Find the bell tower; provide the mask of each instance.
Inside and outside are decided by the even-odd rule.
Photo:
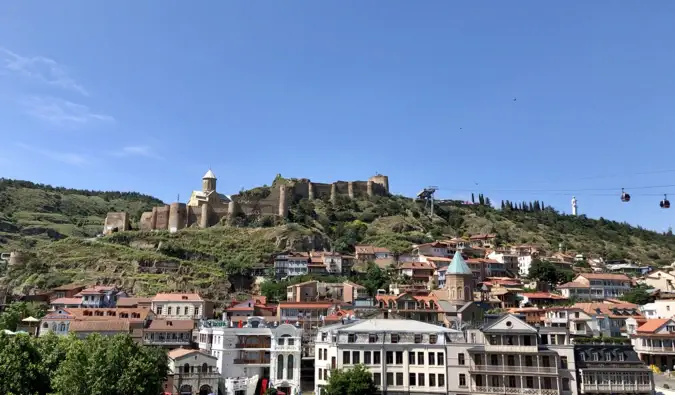
[[[216,183],[217,179],[215,175],[212,171],[213,170],[209,169],[202,179],[202,191],[206,193],[207,192],[212,192],[216,190]]]

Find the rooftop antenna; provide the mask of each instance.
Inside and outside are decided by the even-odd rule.
[[[180,195],[178,192],[177,197],[177,198],[176,202],[180,202]]]
[[[428,186],[421,191],[417,194],[417,198],[425,201],[425,210],[429,209],[429,215],[432,216],[434,215],[434,193],[438,190],[438,186]]]

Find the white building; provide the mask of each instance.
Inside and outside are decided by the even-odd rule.
[[[210,321],[203,323],[199,331],[199,348],[216,357],[218,369],[224,380],[226,388],[236,385],[238,389],[231,391],[246,391],[241,394],[254,395],[246,389],[255,388],[255,378],[262,380],[267,384],[293,394],[300,391],[301,345],[302,330],[290,324],[268,324],[263,317],[249,317],[244,327],[233,327],[231,323],[220,321]]]
[[[306,253],[289,252],[276,255],[274,259],[274,263],[275,275],[279,278],[289,276],[298,276],[308,274],[308,266],[310,259],[309,255]]]
[[[671,299],[661,299],[638,307],[646,319],[662,319],[671,318],[675,316],[675,300]]]
[[[181,348],[168,351],[168,366],[169,370],[164,386],[164,392],[186,394],[208,394],[217,393],[220,387],[221,379],[216,366],[216,358],[211,355],[195,350]]]
[[[503,394],[526,395],[576,395],[574,348],[564,328],[542,328],[541,331],[523,321],[514,315],[506,314],[487,324],[480,330],[468,330],[466,342],[453,342],[448,345],[448,394]]]
[[[419,394],[446,394],[448,385],[446,359],[446,346],[454,336],[461,336],[461,332],[435,325],[411,320],[385,319],[371,319],[369,320],[351,320],[343,324],[338,324],[319,328],[315,342],[315,394],[322,394],[332,369],[348,369],[357,364],[364,364],[371,372],[376,386],[390,395],[418,393]]]
[[[566,283],[558,287],[561,291],[562,295],[568,298],[574,297],[583,300],[602,300],[610,298],[618,298],[622,296],[631,289],[631,281],[629,277],[623,274],[589,273],[581,273],[572,282]]]
[[[196,319],[204,319],[208,318],[209,313],[206,302],[200,295],[191,293],[159,293],[151,300],[151,310],[155,313],[158,318],[162,318],[179,320]]]

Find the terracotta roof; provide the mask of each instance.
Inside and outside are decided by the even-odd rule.
[[[400,264],[398,268],[399,269],[416,269],[429,270],[433,270],[433,265],[432,267],[429,263],[423,262],[403,262],[405,263]]]
[[[152,298],[141,298],[129,297],[125,297],[123,298],[119,298],[117,302],[117,307],[135,307],[141,304],[150,304],[152,300]]]
[[[69,331],[74,332],[129,332],[129,321],[117,321],[113,320],[99,321],[92,321],[88,320],[84,321],[79,321],[77,320],[70,323]]]
[[[650,319],[636,329],[638,333],[653,333],[656,331],[668,322],[672,320],[669,319]]]
[[[316,309],[323,308],[329,308],[334,306],[340,303],[326,302],[314,302],[316,303],[310,302],[280,302],[278,308],[301,308],[305,309],[318,308]]]
[[[559,295],[546,292],[528,292],[524,293],[519,293],[519,295],[530,298],[531,299],[551,299],[561,300],[565,300],[569,299],[560,295]]]
[[[558,286],[556,287],[558,288],[590,288],[590,285],[582,284],[584,283],[573,282],[570,282],[562,284]]]
[[[438,302],[438,298],[434,295],[415,295],[404,293],[402,293],[398,295],[377,295],[376,298],[377,302],[382,301],[386,303],[392,301],[396,302],[403,297],[410,297],[419,302],[420,301],[424,302],[426,308],[430,306],[429,302],[434,300],[436,309],[441,309],[441,308]]]
[[[70,308],[66,310],[74,315],[78,320],[97,321],[105,320],[128,321],[145,321],[152,312],[146,308]],[[136,319],[133,316],[135,312],[138,316]],[[101,315],[97,315],[98,312]]]
[[[614,304],[600,303],[577,303],[571,307],[581,308],[586,313],[592,316],[598,314],[606,315],[610,318],[626,318],[628,317],[641,318],[642,314],[637,310],[638,306],[631,303]],[[614,314],[613,309],[635,311],[635,314],[630,315]]]
[[[52,305],[58,304],[69,305],[80,305],[82,302],[82,298],[67,298],[63,297],[65,298],[59,298],[54,300],[49,303]]]
[[[451,258],[441,257],[425,256],[425,259],[429,261],[436,261],[447,262],[451,262],[452,260]]]
[[[193,320],[186,320],[156,319],[151,322],[146,331],[164,331],[168,332],[175,331],[189,331],[193,330],[195,325]]]
[[[610,280],[630,281],[630,279],[627,275],[623,274],[618,274],[598,273],[585,273],[578,275],[587,279]]]
[[[76,284],[70,283],[72,284],[68,284],[57,287],[52,289],[52,291],[68,291],[78,289],[82,289],[86,287],[84,285]]]
[[[218,359],[217,358],[209,354],[200,351],[195,349],[178,348],[176,349],[170,350],[167,354],[167,356],[171,359],[175,360],[194,353],[200,353],[206,356],[214,359]]]
[[[152,301],[157,302],[171,302],[182,301],[199,302],[203,301],[200,295],[195,293],[158,293],[154,298],[153,296]]]

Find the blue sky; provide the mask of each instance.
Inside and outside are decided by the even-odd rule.
[[[79,188],[141,191],[170,201],[200,187],[200,178],[210,165],[219,177],[219,191],[236,194],[241,188],[270,183],[276,174],[325,181],[366,179],[377,171],[389,175],[392,192],[411,195],[428,185],[440,186],[440,198],[467,198],[473,189],[496,200],[542,200],[567,212],[572,194],[579,198],[581,212],[664,230],[672,223],[675,211],[658,209],[659,193],[672,192],[675,202],[675,186],[634,190],[631,204],[619,203],[620,188],[675,185],[673,96],[675,61],[672,45],[675,34],[675,1],[562,2],[520,1],[513,2],[372,0],[255,2],[158,0],[101,2],[64,0],[57,2],[20,1],[0,3],[0,134],[4,146],[0,158],[0,176]]]

